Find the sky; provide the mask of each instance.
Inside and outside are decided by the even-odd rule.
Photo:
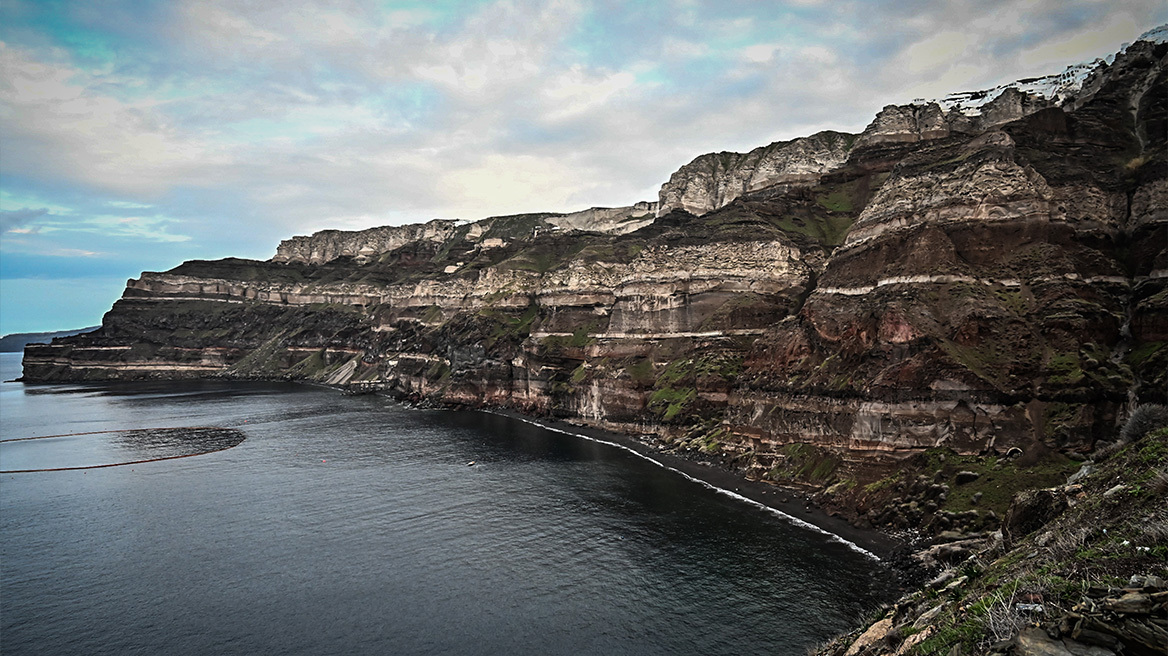
[[[174,267],[186,259],[270,258],[281,239],[325,229],[354,229],[448,218],[475,219],[508,213],[575,210],[653,200],[670,173],[704,152],[747,149],[828,129],[860,132],[881,107],[1058,72],[1067,65],[1108,55],[1168,18],[1163,0],[1014,0],[963,2],[896,0],[628,0],[337,0],[332,2],[180,0],[3,0],[0,4],[0,334],[66,329],[98,324],[131,277]]]

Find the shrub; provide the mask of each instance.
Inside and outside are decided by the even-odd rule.
[[[1135,409],[1126,422],[1120,432],[1120,442],[1128,442],[1138,440],[1150,432],[1161,428],[1168,427],[1168,410],[1165,406],[1153,404],[1145,404]]]

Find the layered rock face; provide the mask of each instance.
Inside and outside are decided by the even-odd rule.
[[[658,215],[677,209],[699,215],[721,208],[745,193],[779,184],[813,183],[823,174],[840,166],[846,159],[856,135],[828,131],[787,142],[778,142],[755,149],[745,154],[729,152],[713,153],[700,156],[674,173],[659,191]]]
[[[1084,94],[1032,102],[1006,89],[974,115],[961,108],[922,104],[885,109],[861,136],[825,133],[748,152],[702,156],[676,173],[662,189],[660,203],[573,213],[497,217],[470,224],[447,221],[350,233],[328,231],[283,242],[272,261],[193,262],[131,281],[99,331],[26,350],[25,380],[132,379],[158,377],[292,378],[465,405],[498,405],[656,437],[663,448],[701,452],[761,477],[823,485],[873,481],[908,456],[941,447],[963,454],[1085,451],[1110,438],[1133,400],[1164,402],[1168,362],[1168,185],[1165,45],[1139,41],[1078,86]]]
[[[657,202],[640,202],[628,207],[606,208],[598,207],[566,214],[547,213],[491,217],[474,222],[445,219],[436,219],[424,224],[378,227],[360,231],[324,230],[309,236],[298,236],[280,242],[272,262],[322,264],[341,258],[351,258],[359,265],[397,250],[423,242],[440,245],[465,241],[479,248],[496,248],[516,240],[528,240],[545,231],[557,230],[623,234],[634,231],[652,222],[656,218]]]
[[[457,230],[457,222],[452,220],[434,220],[424,224],[379,227],[357,232],[333,230],[322,231],[310,236],[299,236],[280,242],[273,262],[289,262],[293,261],[320,264],[342,257],[358,258],[364,262],[371,257],[392,251],[412,243],[423,241],[440,243],[450,238]]]

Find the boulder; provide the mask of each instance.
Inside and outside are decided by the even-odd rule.
[[[1014,656],[1074,656],[1061,641],[1054,640],[1042,629],[1035,627],[1027,627],[1020,632],[1016,638],[1013,652]]]
[[[1064,495],[1057,490],[1045,489],[1020,492],[1013,500],[1003,522],[1003,531],[1008,544],[1012,544],[1045,525],[1067,509],[1068,505]]]
[[[1122,484],[1118,484],[1104,492],[1103,495],[1104,498],[1109,498],[1125,490],[1126,486]]]
[[[1091,645],[1084,644],[1068,638],[1064,638],[1062,642],[1069,652],[1075,656],[1115,656],[1115,652],[1107,648]]]
[[[918,633],[912,635],[905,639],[892,655],[895,656],[905,656],[914,652],[914,648],[920,643],[929,638],[933,633],[933,627],[927,627]]]
[[[1088,461],[1083,463],[1079,470],[1068,478],[1068,484],[1073,484],[1085,478],[1093,473],[1096,469],[1092,461]]]
[[[1145,594],[1138,592],[1129,592],[1116,599],[1108,599],[1103,601],[1101,605],[1104,609],[1115,613],[1132,614],[1147,614],[1152,612],[1153,607],[1153,603],[1150,595]]]
[[[944,604],[939,604],[921,614],[914,622],[912,626],[919,629],[931,625],[931,623],[941,612],[944,608]]]
[[[867,647],[884,639],[892,629],[893,625],[892,618],[889,617],[879,621],[874,624],[858,638],[848,649],[845,653],[845,656],[855,656]]]

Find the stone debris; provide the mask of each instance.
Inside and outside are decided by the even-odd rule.
[[[1087,477],[1096,470],[1095,465],[1093,461],[1087,461],[1082,464],[1079,470],[1070,476],[1067,481],[1068,484],[1073,484]]]
[[[870,646],[884,639],[891,630],[893,626],[891,617],[880,620],[874,624],[858,638],[852,644],[845,653],[845,656],[856,656]]]
[[[942,592],[949,592],[958,589],[969,579],[965,576],[961,576],[949,582],[943,589]]]
[[[1088,589],[1081,602],[1070,611],[1061,611],[1041,602],[1039,594],[1020,595],[1023,601],[1013,604],[1013,610],[1028,621],[1012,636],[980,648],[972,653],[996,656],[1164,656],[1168,645],[1168,588],[1160,577],[1133,577],[1139,587],[1117,588],[1096,587]],[[839,644],[827,653],[848,656],[901,656],[913,653],[914,648],[935,633],[934,622],[953,602],[928,603],[927,595],[918,593],[901,599],[884,617],[848,643]],[[932,590],[944,585],[942,592],[953,590],[965,583],[965,577],[955,577],[955,570],[949,569],[928,584]],[[958,656],[964,653],[958,643],[949,653]]]
[[[923,613],[914,621],[912,626],[919,629],[930,625],[930,624],[941,612],[945,606],[944,604],[939,604]]]
[[[1125,490],[1127,486],[1120,484],[1109,489],[1103,493],[1103,497],[1108,498],[1113,496]]]
[[[932,627],[927,627],[918,633],[913,634],[906,638],[894,652],[893,656],[903,656],[912,653],[914,647],[927,639],[934,633]]]
[[[1068,639],[1104,650],[1091,653],[1104,654],[1117,653],[1136,656],[1162,656],[1168,652],[1168,589],[1158,577],[1150,576],[1140,581],[1146,585],[1136,588],[1090,588],[1082,601],[1050,627],[1065,640]],[[1145,584],[1149,578],[1154,585]]]
[[[1047,632],[1037,627],[1027,627],[1021,631],[1015,640],[1011,653],[1015,656],[1116,656],[1114,651],[1084,644],[1071,640],[1051,638]]]

